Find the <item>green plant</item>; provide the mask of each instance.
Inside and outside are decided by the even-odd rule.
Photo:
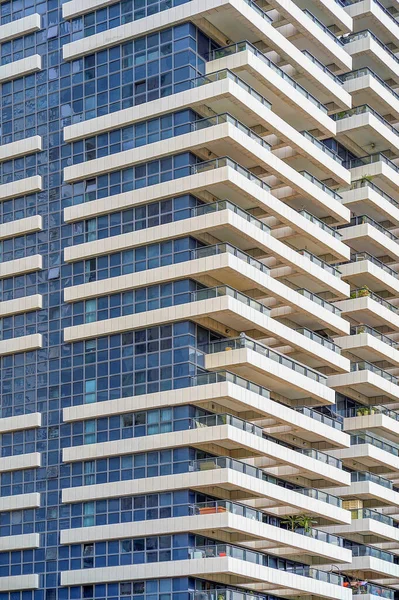
[[[296,531],[298,529],[303,529],[305,533],[309,533],[312,529],[312,526],[317,523],[311,516],[304,514],[298,514],[300,515],[295,515],[287,516],[283,521],[282,519],[282,524],[288,526],[286,527],[292,531]]]
[[[350,296],[351,299],[356,298],[366,297],[370,295],[370,290],[367,286],[363,286],[353,291]]]
[[[373,176],[369,175],[365,175],[361,177],[361,182],[369,181],[370,183],[373,179]]]
[[[313,519],[312,518],[311,516],[304,514],[298,516],[298,526],[303,529],[305,533],[309,533],[312,529],[313,525],[317,525],[317,521]]]
[[[360,407],[358,408],[357,409],[357,413],[356,411],[357,416],[364,416],[370,414],[370,408],[368,407]]]

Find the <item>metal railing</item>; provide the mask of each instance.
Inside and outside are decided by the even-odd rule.
[[[340,202],[342,202],[342,197],[336,192],[327,186],[321,181],[306,171],[299,171],[304,177],[310,181],[320,189],[324,192],[326,193],[336,200]]]
[[[367,252],[354,253],[356,254],[351,255],[351,262],[358,262],[366,260],[370,262],[376,266],[380,268],[393,277],[398,278],[399,276],[398,272],[397,272],[384,263],[379,259],[371,255]]]
[[[191,127],[192,131],[199,131],[203,129],[227,123],[232,125],[240,131],[252,139],[269,152],[271,149],[271,145],[266,142],[263,138],[254,132],[248,127],[228,113],[222,113],[211,117],[209,117],[200,119],[191,123]]]
[[[363,30],[340,38],[344,45],[369,37],[372,39],[397,62],[399,63],[399,58],[391,51],[389,47],[382,42],[373,32],[367,29],[368,30]]]
[[[373,446],[397,457],[399,457],[399,448],[382,440],[371,435],[366,433],[361,433],[350,435],[351,445],[357,445],[370,444]]]
[[[378,375],[384,379],[395,385],[399,385],[399,381],[398,378],[392,375],[388,372],[382,369],[367,361],[361,361],[357,362],[351,362],[351,371],[360,371],[367,370],[372,372]]]
[[[359,289],[352,290],[350,295],[350,299],[362,298],[363,297],[368,297],[385,308],[395,313],[399,314],[399,307],[397,307],[368,289],[362,288],[357,288]]]
[[[350,169],[368,165],[377,163],[378,162],[382,162],[391,168],[396,172],[399,173],[399,167],[388,158],[382,153],[378,152],[366,156],[348,160],[344,163],[346,167]]]
[[[247,264],[266,274],[270,274],[270,268],[265,265],[245,252],[244,252],[228,243],[219,243],[214,245],[201,247],[190,251],[191,260],[195,260],[227,253],[232,255],[238,258]]]
[[[308,220],[322,229],[327,233],[336,238],[339,239],[343,236],[337,230],[323,222],[322,220],[316,217],[312,214],[305,210],[301,209],[301,210],[296,211],[303,216]]]
[[[376,584],[371,583],[363,583],[356,588],[353,588],[353,596],[362,595],[366,595],[375,596],[378,598],[383,598],[387,600],[394,600],[395,590],[383,587]]]
[[[394,490],[394,487],[392,481],[382,477],[366,471],[358,471],[354,472],[351,472],[351,483],[362,482],[369,482],[374,483],[390,490]]]
[[[388,515],[382,514],[374,510],[367,508],[363,508],[361,509],[357,509],[351,510],[352,520],[365,519],[371,519],[393,527],[398,528],[399,527],[399,523],[392,518]]]
[[[360,179],[358,180],[354,180],[348,188],[343,191],[347,191],[367,187],[375,191],[386,200],[394,206],[399,207],[399,202],[398,202],[380,188],[370,181],[366,179]]]
[[[302,50],[302,53],[306,56],[329,77],[336,83],[341,86],[343,85],[341,79],[340,81],[340,77],[335,75],[332,71],[313,55],[307,50]]]
[[[359,225],[368,224],[382,233],[393,241],[399,244],[399,238],[384,227],[379,223],[366,215],[362,215],[360,216],[352,217],[349,224],[345,224],[339,228],[342,229]]]
[[[343,159],[337,154],[331,150],[324,144],[311,134],[305,130],[300,132],[302,135],[316,147],[335,161],[341,165],[343,165]]]
[[[351,327],[350,331],[350,335],[354,335],[367,334],[371,335],[386,344],[394,348],[398,347],[399,343],[393,340],[387,336],[381,333],[377,330],[367,325],[360,325],[353,327]]]
[[[340,317],[343,311],[336,307],[331,303],[314,293],[310,291],[305,288],[296,289],[297,293],[298,293],[311,300],[320,306]]]
[[[245,210],[228,200],[220,200],[207,204],[203,204],[190,209],[192,217],[200,216],[226,210],[230,211],[252,224],[266,233],[270,233],[271,229],[264,223]]]
[[[254,509],[242,504],[225,500],[218,500],[201,503],[191,504],[190,508],[193,515],[204,515],[222,513],[227,512],[266,524],[285,529],[289,529],[284,524],[284,519],[270,515],[260,510]],[[334,545],[339,547],[343,547],[343,538],[317,529],[311,528],[306,530],[301,527],[297,527],[293,533],[295,533]]]
[[[219,81],[229,79],[237,84],[267,108],[272,109],[272,104],[258,92],[234,73],[228,69],[223,69],[206,75],[199,76],[190,80],[189,81],[189,87],[193,88],[198,87]]]
[[[331,274],[338,277],[342,276],[340,270],[326,262],[307,250],[303,249],[297,251],[313,263],[325,270]]]
[[[228,371],[222,370],[213,372],[203,373],[191,377],[191,386],[196,386],[209,385],[226,382],[231,383],[251,392],[259,395],[265,398],[269,399],[271,398],[270,391],[266,388],[241,377]]]
[[[303,12],[331,39],[338,45],[341,46],[343,45],[342,41],[331,31],[312,13],[307,9],[304,9]]]
[[[230,469],[266,482],[307,496],[337,507],[342,507],[342,502],[341,498],[332,495],[319,489],[311,488],[306,488],[295,485],[266,473],[263,470],[233,458],[221,456],[192,461],[189,463],[189,471],[194,472],[221,469]]]
[[[191,302],[195,302],[224,296],[228,296],[261,313],[267,315],[271,312],[269,308],[236,290],[228,286],[217,286],[212,288],[205,288],[191,293]]]
[[[269,185],[233,160],[226,156],[195,164],[190,167],[191,174],[197,174],[220,168],[229,167],[250,181],[254,183],[264,190],[268,192],[272,189]]]
[[[196,559],[228,557],[249,562],[253,564],[275,569],[286,570],[293,574],[337,585],[343,585],[343,577],[335,573],[325,572],[306,565],[292,561],[280,557],[278,567],[275,557],[266,554],[230,544],[214,544],[216,545],[196,546],[188,549],[190,559]]]
[[[399,137],[399,131],[394,127],[376,111],[368,105],[364,104],[332,115],[333,120],[338,121],[355,116],[366,114],[370,114],[374,116],[380,123],[386,127],[393,133]]]
[[[299,328],[295,330],[315,342],[320,344],[338,354],[341,354],[341,348],[333,342],[328,339],[321,336],[310,330],[306,328]]]
[[[207,350],[210,354],[245,348],[255,351],[263,356],[291,369],[299,374],[304,375],[319,383],[326,385],[327,377],[316,371],[275,351],[260,343],[255,341],[245,335],[237,338],[229,338],[212,342],[207,346]]]
[[[294,409],[300,413],[313,419],[319,422],[327,425],[335,429],[343,431],[343,419],[339,418],[340,417],[334,418],[319,412],[317,410],[306,407],[298,407]]]
[[[372,70],[368,67],[365,67],[343,74],[339,76],[342,83],[367,76],[371,76],[377,81],[391,94],[399,100],[399,94],[392,88],[378,75]]]
[[[209,55],[209,60],[216,60],[239,52],[248,51],[264,62],[267,66],[313,104],[324,113],[328,115],[328,109],[314,96],[308,92],[308,91],[268,58],[252,44],[247,41],[242,41],[212,51]]]

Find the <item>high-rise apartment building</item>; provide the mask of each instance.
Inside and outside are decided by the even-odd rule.
[[[0,600],[353,600],[399,599],[399,578],[399,92],[399,0],[0,0]]]

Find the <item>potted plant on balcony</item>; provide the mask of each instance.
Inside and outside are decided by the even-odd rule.
[[[370,295],[370,290],[367,286],[363,286],[353,291],[350,296],[351,299],[357,298],[366,297]]]
[[[365,416],[371,413],[369,407],[358,407],[356,412],[356,416]]]

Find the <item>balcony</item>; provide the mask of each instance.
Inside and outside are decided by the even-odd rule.
[[[348,433],[366,429],[372,436],[379,436],[391,442],[396,442],[399,434],[399,413],[395,410],[391,410],[385,406],[379,405],[373,405],[369,406],[359,406],[355,408],[348,409],[343,415],[345,418],[345,429]]]
[[[372,104],[374,109],[379,113],[382,112],[395,118],[391,122],[399,122],[399,94],[378,75],[368,67],[360,69],[341,75],[340,78],[343,83],[344,87],[352,96],[356,105]]]
[[[399,380],[388,372],[381,369],[366,361],[351,363],[351,373],[340,375],[331,375],[328,379],[328,384],[338,391],[342,391],[347,395],[358,399],[362,398],[365,404],[376,404],[375,399],[379,397],[384,396],[387,402],[399,401]]]
[[[354,357],[373,363],[382,361],[386,364],[390,363],[391,367],[399,367],[399,356],[398,343],[387,336],[382,334],[377,330],[367,325],[359,325],[351,328],[350,335],[344,338],[340,337],[335,339],[335,342],[339,344],[345,354],[347,353]]]
[[[340,190],[344,205],[349,208],[357,214],[366,214],[377,222],[383,220],[388,222],[397,227],[399,226],[399,202],[373,183],[366,177],[362,179],[354,180],[349,188]]]
[[[392,14],[377,0],[346,0],[347,8],[347,12],[354,20],[354,27],[361,30],[369,28],[378,30],[383,43],[389,43],[393,42],[399,46],[399,24]]]
[[[334,396],[333,391],[326,388],[327,378],[320,373],[294,360],[244,336],[240,338],[223,340],[210,345],[205,361],[205,367],[209,370],[227,369],[243,377],[247,377],[256,382],[267,387],[291,400],[311,397],[320,402],[322,396],[327,398],[330,393]],[[312,379],[316,389],[310,384]]]
[[[367,215],[363,215],[352,218],[349,225],[340,228],[340,232],[344,241],[357,253],[361,254],[365,252],[373,256],[386,256],[394,263],[399,262],[399,238],[394,234],[379,223]]]
[[[373,32],[368,29],[364,29],[363,31],[359,31],[348,36],[341,38],[346,47],[347,52],[352,56],[354,69],[371,68],[373,71],[378,72],[380,77],[385,81],[393,79],[397,85],[399,82],[399,59],[384,42],[381,41]]]
[[[350,263],[346,263],[340,266],[342,277],[352,285],[359,287],[367,287],[375,292],[383,292],[388,290],[393,295],[399,294],[399,277],[398,272],[390,267],[379,259],[371,255],[367,252],[360,252],[352,255]]]
[[[394,127],[375,110],[366,104],[351,109],[334,114],[333,117],[337,124],[337,133],[338,139],[347,137],[360,148],[367,147],[371,139],[374,145],[376,152],[386,151],[388,149],[397,155],[399,154],[399,131]]]

